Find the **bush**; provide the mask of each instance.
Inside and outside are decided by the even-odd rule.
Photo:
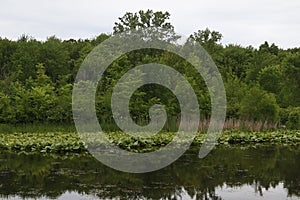
[[[300,107],[296,107],[292,109],[288,116],[287,127],[291,129],[300,129]]]
[[[279,114],[279,107],[276,101],[274,94],[270,93],[267,92],[261,89],[257,86],[255,86],[249,90],[243,98],[241,102],[241,105],[240,114],[242,118],[247,119],[258,121],[260,120],[265,121],[274,121],[278,120]]]

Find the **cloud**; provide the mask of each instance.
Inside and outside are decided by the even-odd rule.
[[[48,36],[55,35],[63,39],[74,38],[90,38],[98,35],[101,33],[108,33],[112,32],[113,24],[126,12],[135,12],[148,9],[167,11],[171,13],[171,21],[177,31],[186,35],[191,34],[199,29],[209,28],[221,32],[224,36],[223,42],[227,44],[232,43],[236,44],[257,46],[266,40],[274,43],[284,48],[300,46],[299,36],[300,34],[300,28],[299,24],[300,18],[300,1],[292,0],[223,0],[213,0],[209,1],[197,0],[181,1],[183,0],[112,0],[108,1],[92,0],[83,1],[75,0],[28,0],[24,1],[12,0],[2,0],[0,10],[0,37],[6,37],[12,39],[16,39],[24,33],[32,36],[38,39],[45,40]]]

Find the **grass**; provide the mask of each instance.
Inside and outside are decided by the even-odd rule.
[[[37,133],[60,132],[65,132],[69,133],[72,132],[76,132],[75,124],[60,124],[42,123],[38,123],[16,124],[17,125],[9,124],[0,124],[0,133]],[[258,121],[245,120],[235,119],[227,119],[224,124],[224,130],[231,130],[254,131],[267,131],[276,130],[281,127],[278,122]],[[173,117],[167,122],[164,128],[164,131],[173,132],[178,130],[178,119]],[[119,127],[115,123],[109,122],[105,122],[101,123],[102,129],[106,132],[113,132],[120,131]],[[203,119],[199,122],[198,131],[202,132],[208,129],[210,121],[206,119]],[[193,122],[182,120],[182,127],[189,127],[196,122]],[[140,124],[148,124],[148,122],[141,120]]]
[[[59,132],[67,132],[65,133],[75,132],[76,130],[74,125],[70,124],[58,124],[40,123],[35,123],[31,124],[19,124],[15,125],[9,124],[0,124],[0,133],[40,133]]]
[[[80,140],[80,138],[78,134],[74,132],[59,132],[27,133],[22,133],[4,133],[0,134],[0,150],[6,150],[16,152],[30,152],[53,153],[61,154],[70,152],[73,153],[82,153],[87,152],[86,148],[87,144]],[[251,144],[249,145],[266,144],[293,145],[300,145],[300,130],[278,130],[276,131],[252,132],[230,131],[224,131],[218,141],[220,145]],[[95,142],[106,146],[107,142],[112,142],[116,144],[120,147],[129,151],[138,152],[146,152],[156,150],[170,142],[175,134],[174,132],[165,132],[159,133],[154,136],[145,138],[135,138],[127,135],[121,132],[111,132],[107,134],[108,141],[103,140],[96,135],[98,134],[89,135],[88,139],[91,143]],[[200,131],[193,141],[192,145],[199,146],[205,141],[205,133]]]

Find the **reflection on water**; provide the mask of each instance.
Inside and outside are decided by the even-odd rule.
[[[227,199],[300,199],[300,147],[263,146],[254,148],[236,147],[218,147],[202,160],[197,158],[197,149],[191,150],[170,166],[155,172],[143,174],[131,174],[116,171],[103,165],[88,155],[81,156],[77,155],[65,156],[33,154],[29,155],[22,154],[0,153],[0,198],[5,199],[102,199],[210,199],[218,200]]]
[[[284,199],[295,200],[300,198],[295,195],[292,195],[288,196],[287,193],[287,189],[284,188],[284,185],[281,181],[279,184],[274,187],[268,188],[270,189],[263,188],[258,192],[256,191],[257,187],[256,184],[251,185],[245,184],[241,186],[237,187],[231,187],[224,184],[224,186],[216,188],[216,192],[217,196],[221,197],[223,197],[219,199],[230,200],[241,200],[239,199],[248,200],[260,200],[265,199],[278,200],[282,200]]]

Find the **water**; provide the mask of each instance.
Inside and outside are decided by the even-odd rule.
[[[278,146],[236,147],[219,147],[215,149],[204,159],[197,159],[197,149],[189,151],[172,165],[158,171],[144,174],[132,174],[115,171],[101,164],[91,156],[75,155],[61,156],[45,154],[34,154],[28,155],[22,154],[0,153],[0,199],[68,199],[72,200],[81,199],[209,199],[213,200],[256,199],[300,199],[300,147]]]

